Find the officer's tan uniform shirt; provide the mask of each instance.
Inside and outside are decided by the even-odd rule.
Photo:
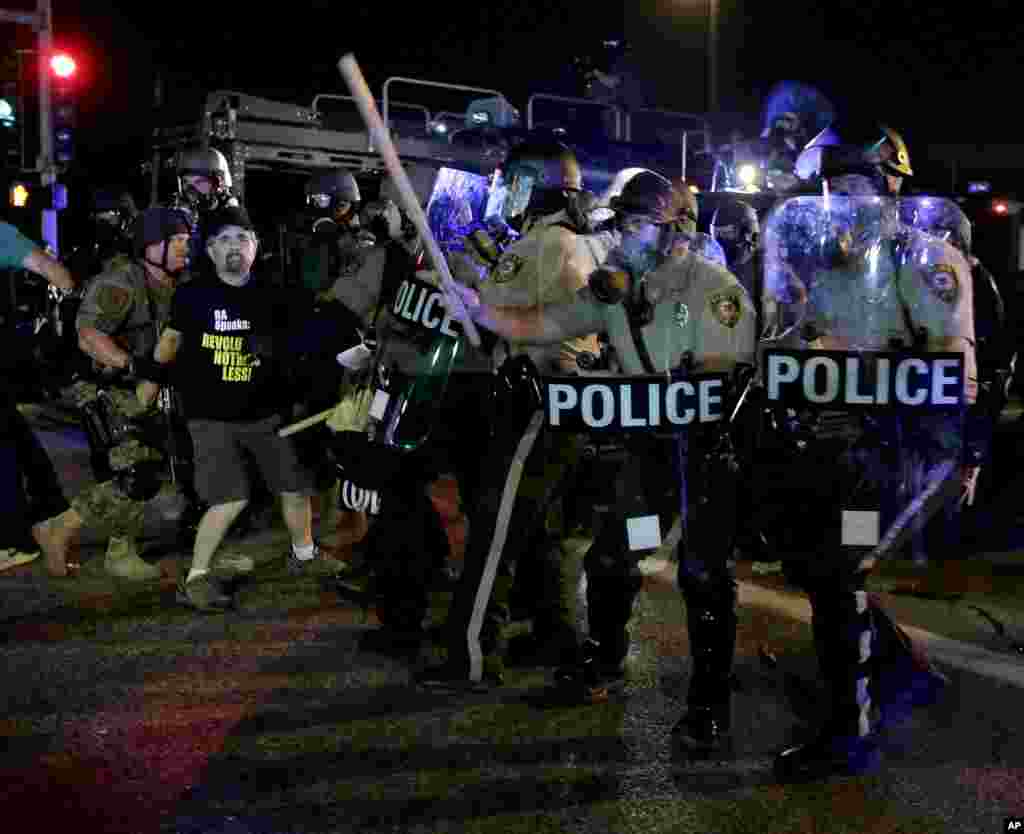
[[[755,349],[755,316],[748,294],[730,272],[695,253],[688,252],[670,259],[647,276],[648,298],[655,304],[653,321],[641,329],[656,372],[667,372],[679,366],[685,354],[692,354],[696,372],[730,371],[738,362],[752,363]],[[547,310],[546,315],[559,335],[571,336],[606,331],[622,373],[629,375],[647,374],[634,342],[625,309],[621,304],[610,305],[598,302],[586,288],[580,292],[573,303]]]
[[[585,286],[590,275],[599,265],[593,247],[588,247],[581,236],[556,224],[568,220],[562,211],[536,221],[522,238],[511,245],[503,254],[487,280],[480,285],[480,301],[495,306],[540,307],[571,302],[579,290]],[[528,354],[542,373],[577,373],[576,355],[582,352],[600,353],[596,332],[588,331],[589,335],[578,335],[557,345],[544,346],[515,343],[510,345],[510,355]]]
[[[925,328],[927,336],[924,346],[925,351],[963,353],[965,358],[966,396],[969,403],[976,398],[977,378],[970,268],[960,253],[946,242],[910,229],[905,229],[899,267],[894,263],[890,248],[883,246],[878,251],[878,256],[850,267],[820,272],[809,291],[807,321],[820,336],[811,343],[812,348],[838,350],[890,350],[890,340],[897,340],[907,347],[914,345],[914,335],[909,328]]]

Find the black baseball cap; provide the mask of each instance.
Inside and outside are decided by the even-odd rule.
[[[215,235],[223,228],[229,226],[235,226],[245,229],[254,230],[254,226],[246,210],[241,206],[227,206],[212,213],[207,223],[207,235],[211,237]]]

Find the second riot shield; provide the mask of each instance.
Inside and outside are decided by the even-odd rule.
[[[962,465],[964,412],[975,391],[974,337],[968,266],[951,245],[902,221],[899,201],[880,197],[798,197],[780,204],[765,221],[765,298],[775,326],[761,343],[760,371],[769,424],[754,472],[760,490],[775,507],[775,519],[764,522],[782,554],[820,559],[831,552],[853,561],[912,555],[917,561],[928,557],[924,529],[954,525]],[[784,524],[793,515],[821,520],[816,526]]]

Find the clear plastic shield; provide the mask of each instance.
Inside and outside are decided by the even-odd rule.
[[[925,196],[902,197],[899,201],[899,214],[901,223],[938,238],[952,245],[962,253],[969,253],[971,245],[971,223],[960,207],[949,199]]]
[[[970,271],[962,255],[951,244],[904,221],[922,222],[907,201],[870,196],[844,197],[795,197],[774,208],[764,225],[765,332],[762,339],[760,368],[769,406],[774,409],[770,440],[784,450],[774,491],[781,497],[792,491],[792,505],[823,519],[820,529],[787,546],[810,553],[827,551],[879,558],[928,558],[927,532],[954,522],[962,467],[964,412],[973,395],[976,376]]]
[[[673,248],[675,250],[685,249],[693,252],[728,269],[723,247],[709,234],[701,233],[678,232]]]
[[[899,345],[906,349],[916,345],[929,350],[962,350],[973,341],[973,313],[970,290],[970,271],[962,255],[953,246],[901,220],[915,215],[907,210],[906,201],[877,197],[814,197],[790,198],[772,211],[764,226],[764,291],[766,340],[779,345],[806,346],[858,351],[887,350]]]

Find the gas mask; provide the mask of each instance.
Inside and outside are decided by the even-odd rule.
[[[648,299],[646,278],[636,278],[627,270],[608,265],[597,270],[589,277],[588,286],[595,299],[602,303],[613,305],[622,304],[631,323],[640,326],[645,326],[654,320],[654,304]]]
[[[204,214],[212,212],[228,204],[231,197],[229,191],[221,186],[217,178],[197,175],[183,175],[180,180],[180,191],[181,199],[194,214]]]
[[[640,216],[626,216],[620,222],[621,237],[620,256],[623,264],[632,275],[641,277],[657,268],[684,243],[675,224],[667,223],[655,223],[652,218]]]

